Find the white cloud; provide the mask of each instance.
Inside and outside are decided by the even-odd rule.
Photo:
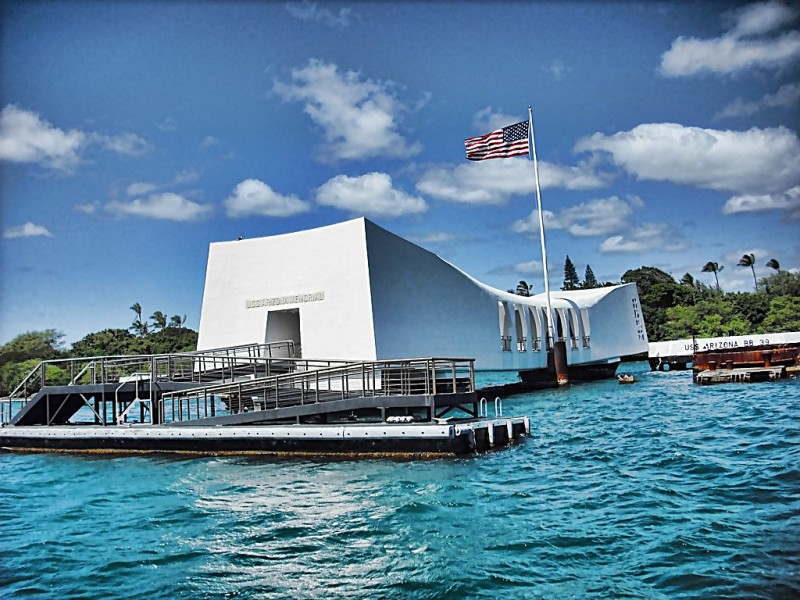
[[[152,194],[146,198],[138,198],[128,202],[113,201],[105,205],[105,210],[118,216],[133,216],[143,218],[184,222],[198,220],[211,212],[212,208],[208,205],[199,204],[174,193]]]
[[[652,123],[639,125],[631,130],[608,135],[597,133],[578,141],[575,147],[576,151],[601,151],[609,153],[614,162],[639,179],[668,181],[717,190],[755,192],[781,192],[800,183],[800,142],[796,133],[784,127],[763,129],[753,128],[746,131],[717,130],[692,127],[671,123]]]
[[[303,21],[320,23],[328,27],[343,29],[349,26],[351,9],[347,8],[342,8],[336,13],[327,8],[320,8],[317,3],[305,0],[301,2],[286,3],[285,7],[287,11],[291,16]]]
[[[159,188],[156,184],[147,182],[137,182],[131,184],[127,187],[126,191],[129,196],[139,196],[147,194],[153,192]]]
[[[514,264],[514,272],[524,275],[537,274],[543,274],[544,270],[542,261],[533,260],[525,262]]]
[[[598,250],[603,253],[635,253],[659,251],[672,252],[686,249],[688,245],[678,233],[668,224],[644,223],[623,234],[611,236],[602,242]]]
[[[317,125],[323,129],[326,143],[322,150],[322,157],[336,159],[362,159],[380,156],[393,157],[407,157],[420,152],[420,144],[411,144],[397,132],[397,119],[407,108],[394,97],[391,83],[364,79],[359,74],[351,71],[340,73],[336,65],[312,59],[305,68],[293,70],[291,76],[293,83],[276,82],[273,89],[286,100],[295,100],[303,103],[305,111]]]
[[[95,214],[100,207],[98,203],[84,203],[82,204],[78,204],[74,205],[74,209],[85,214],[90,215]]]
[[[286,217],[305,212],[311,209],[308,203],[293,195],[288,196],[277,193],[267,184],[260,180],[251,178],[242,181],[233,189],[233,194],[224,200],[223,204],[229,217],[242,217],[252,215],[272,217]]]
[[[40,117],[37,113],[8,104],[0,114],[0,160],[21,163],[38,163],[48,168],[70,174],[81,162],[81,152],[88,147],[94,145],[116,153],[131,156],[141,155],[149,151],[149,144],[141,137],[133,133],[125,133],[113,135],[89,133],[75,129],[65,131],[56,127]]]
[[[750,4],[726,14],[725,17],[733,27],[729,34],[739,37],[753,35],[767,34],[793,21],[798,15],[797,11],[778,1],[772,0],[770,1]]]
[[[3,233],[3,237],[7,239],[43,236],[46,237],[52,237],[51,232],[46,227],[29,222],[27,222],[20,226],[13,227],[6,229]]]
[[[181,184],[190,183],[195,181],[200,178],[200,173],[193,169],[184,169],[176,174],[173,180],[174,184]]]
[[[800,186],[795,186],[784,193],[752,195],[738,195],[728,199],[722,209],[722,213],[728,215],[740,213],[759,212],[773,210],[786,210],[789,220],[800,220]]]
[[[21,163],[40,163],[50,168],[65,172],[72,171],[80,161],[80,151],[87,141],[86,133],[75,129],[67,131],[62,130],[41,119],[38,114],[8,104],[0,114],[0,160]]]
[[[319,205],[331,206],[360,215],[382,217],[395,217],[407,214],[418,214],[427,211],[428,207],[424,199],[417,196],[412,196],[394,188],[391,177],[384,173],[373,172],[357,177],[342,175],[332,178],[317,190],[316,200]]]
[[[149,145],[143,138],[133,133],[128,132],[115,135],[95,134],[91,134],[90,140],[110,151],[120,154],[130,156],[141,156],[149,151]]]
[[[557,213],[550,211],[543,211],[543,216],[545,223],[545,230],[562,229],[566,230],[573,236],[582,237],[608,235],[622,230],[629,227],[628,218],[638,209],[644,207],[644,202],[637,196],[632,195],[623,199],[617,196],[595,199],[562,209]],[[539,234],[538,213],[534,210],[527,218],[515,221],[512,225],[512,230],[517,233],[532,234]]]
[[[505,204],[511,195],[529,195],[535,193],[535,181],[532,163],[526,159],[470,162],[455,166],[449,165],[432,167],[423,174],[416,186],[420,192],[444,200],[469,204],[500,205]],[[607,175],[594,172],[593,161],[584,161],[576,166],[567,166],[539,161],[540,181],[541,188],[561,188],[573,190],[582,190],[598,188],[607,185],[608,179]]]
[[[157,126],[158,129],[163,132],[169,132],[177,130],[178,127],[177,122],[173,117],[167,117],[159,124]]]
[[[449,242],[454,240],[457,238],[454,234],[443,232],[433,232],[431,233],[405,236],[408,240],[420,245],[429,244],[436,244]]]
[[[219,141],[216,137],[210,135],[205,137],[201,143],[201,147],[206,148],[208,148],[216,145],[220,142]]]
[[[551,64],[548,69],[553,75],[556,80],[562,80],[572,69],[568,66],[561,59],[555,59]]]
[[[476,135],[481,135],[519,122],[526,119],[518,116],[514,116],[495,111],[490,105],[478,111],[474,116],[472,125],[477,132]]]
[[[768,94],[756,100],[748,101],[738,98],[726,106],[714,116],[716,118],[749,116],[757,113],[765,109],[774,108],[788,108],[796,106],[800,101],[800,83],[790,83],[782,86],[773,94]]]
[[[532,260],[524,262],[512,264],[506,264],[498,266],[490,270],[488,274],[495,275],[517,275],[526,276],[534,274],[543,274],[544,270],[542,261]],[[548,266],[550,271],[554,269],[554,266],[551,261]]]
[[[748,5],[729,14],[731,28],[720,37],[709,39],[700,39],[682,36],[674,40],[670,49],[663,54],[660,69],[664,75],[673,77],[686,76],[706,72],[725,74],[751,68],[780,68],[800,58],[800,34],[797,30],[780,33],[780,29],[797,18],[798,12],[780,2],[771,1]]]

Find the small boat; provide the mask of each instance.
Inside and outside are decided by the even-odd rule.
[[[636,381],[635,377],[631,374],[621,374],[619,375],[618,376],[618,382],[621,384],[631,384],[636,382]]]

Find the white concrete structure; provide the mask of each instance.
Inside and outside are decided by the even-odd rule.
[[[545,296],[522,297],[487,286],[433,254],[361,218],[325,227],[270,237],[214,243],[210,246],[197,349],[290,339],[301,345],[303,357],[371,360],[436,356],[475,358],[477,369],[527,370],[543,368],[547,365]],[[567,358],[569,365],[608,364],[622,356],[648,351],[648,342],[635,284],[594,289],[551,293],[555,334],[567,342]]]

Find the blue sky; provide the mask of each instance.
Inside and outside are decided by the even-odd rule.
[[[29,329],[58,328],[70,343],[90,332],[132,323],[131,305],[139,301],[145,313],[186,314],[188,326],[198,327],[208,243],[296,231],[362,216],[433,251],[485,282],[506,290],[523,278],[543,290],[532,168],[526,157],[472,163],[465,159],[463,140],[527,118],[527,105],[533,105],[552,287],[562,285],[564,256],[569,255],[582,276],[588,263],[600,280],[617,281],[627,269],[650,265],[712,284],[713,276],[700,270],[708,260],[724,265],[719,282],[725,291],[752,289],[752,273],[735,265],[743,253],[755,253],[758,276],[767,276],[766,261],[775,257],[784,269],[800,269],[800,11],[782,2],[610,3],[441,3],[67,2],[6,2],[2,4],[0,151],[2,241],[0,344]]]

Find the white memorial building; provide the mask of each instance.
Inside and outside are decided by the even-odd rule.
[[[475,369],[528,371],[547,368],[547,351],[552,344],[547,335],[547,305],[544,293],[526,298],[485,285],[436,255],[361,218],[325,227],[275,236],[214,243],[210,244],[197,350],[292,339],[306,358],[373,360],[430,357],[475,358]],[[555,338],[566,342],[569,370],[614,368],[621,357],[648,351],[648,341],[635,284],[584,290],[551,292],[552,321]]]

